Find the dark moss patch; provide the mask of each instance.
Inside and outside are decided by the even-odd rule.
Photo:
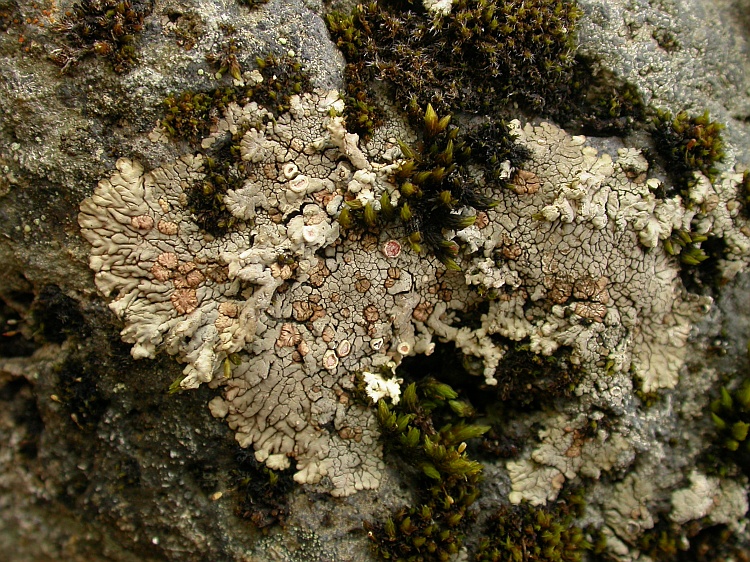
[[[21,17],[19,8],[16,0],[0,0],[0,32],[6,32],[12,26],[21,24]]]
[[[186,50],[191,50],[199,39],[205,34],[205,25],[198,13],[190,12],[183,13],[179,12],[172,12],[168,14],[169,21],[172,25],[171,32],[174,36],[177,44]]]
[[[288,514],[287,497],[295,485],[290,471],[276,471],[269,469],[255,459],[253,452],[239,448],[235,456],[237,466],[230,474],[231,482],[237,496],[237,503],[236,514],[240,517],[250,520],[257,528],[264,528],[279,524],[283,524]]]
[[[526,503],[516,506],[505,506],[493,515],[483,534],[477,553],[472,559],[477,562],[579,562],[592,546],[586,539],[582,530],[575,523],[575,518],[581,516],[583,511],[583,500],[581,494],[573,493],[565,496],[549,507],[533,507]]]
[[[375,230],[397,221],[405,227],[407,241],[414,252],[421,252],[423,248],[435,255],[448,269],[459,270],[455,258],[460,250],[458,244],[445,238],[444,231],[463,229],[473,224],[476,216],[465,214],[466,209],[485,210],[494,205],[494,201],[483,193],[484,189],[468,168],[470,163],[485,164],[490,188],[503,188],[508,184],[498,178],[502,162],[509,161],[514,168],[527,159],[530,153],[515,143],[515,137],[503,121],[487,122],[466,136],[460,136],[458,127],[451,125],[451,115],[440,116],[428,104],[419,129],[420,137],[414,148],[401,144],[401,150],[405,158],[392,180],[399,190],[398,206],[391,205],[391,194],[385,191],[377,205],[369,203],[363,206],[358,199],[349,200],[339,216],[339,222],[343,228],[351,228],[354,224]]]
[[[701,172],[712,180],[717,172],[715,166],[724,159],[723,141],[720,133],[725,126],[715,121],[711,121],[707,111],[701,115],[692,117],[683,111],[674,116],[668,112],[657,112],[653,120],[652,135],[654,139],[656,150],[663,160],[665,167],[673,178],[675,193],[667,192],[667,197],[677,193],[684,193],[693,181],[693,172]]]
[[[261,83],[242,86],[225,85],[206,92],[187,91],[169,96],[164,100],[165,116],[161,122],[168,135],[175,140],[186,140],[194,144],[208,134],[211,125],[220,118],[223,111],[231,102],[241,105],[254,101],[268,110],[276,117],[288,110],[291,97],[296,94],[312,91],[308,75],[302,68],[299,62],[290,58],[279,58],[269,55],[264,58],[256,58],[255,65],[264,79]],[[242,65],[237,56],[237,47],[231,36],[216,53],[208,55],[209,61],[221,72],[233,77],[242,72]]]
[[[256,8],[268,2],[268,0],[237,0],[239,4],[244,5],[250,8]]]
[[[31,307],[31,315],[35,330],[44,340],[56,343],[63,343],[69,336],[87,337],[91,331],[85,322],[78,302],[64,294],[57,285],[47,285],[40,290]]]
[[[23,310],[18,303],[26,300],[27,307],[30,303],[31,295],[21,294],[16,294],[0,299],[0,357],[26,357],[32,355],[38,346],[31,336],[27,327]]]
[[[527,342],[510,342],[509,349],[500,362],[496,371],[497,385],[497,398],[503,402],[512,401],[513,407],[521,409],[538,409],[550,405],[558,400],[571,398],[583,374],[583,369],[570,361],[570,348],[562,347],[549,356],[539,354],[531,351]]]
[[[427,12],[419,1],[391,0],[359,5],[352,13],[332,12],[326,17],[329,30],[347,60],[345,75],[348,128],[367,137],[380,122],[383,113],[375,100],[373,84],[378,81],[389,85],[398,106],[414,115],[417,110],[431,104],[439,114],[466,112],[502,117],[521,110],[554,118],[561,124],[595,134],[617,134],[629,131],[642,116],[643,102],[635,87],[598,68],[594,60],[576,56],[576,25],[581,13],[575,2],[564,0],[455,0],[449,15],[434,15]]]
[[[364,86],[376,78],[388,81],[394,88],[395,98],[405,110],[410,105],[422,107],[432,104],[440,114],[457,110],[491,112],[497,104],[517,103],[534,108],[544,107],[544,94],[563,78],[573,63],[573,50],[575,46],[575,28],[580,12],[574,2],[555,0],[516,1],[456,0],[449,15],[431,15],[417,2],[397,0],[362,4],[350,14],[332,13],[327,18],[330,31],[352,68],[349,78]]]
[[[27,380],[19,378],[6,383],[0,387],[0,406],[5,411],[10,413],[15,423],[22,429],[21,440],[16,445],[18,451],[26,460],[33,460],[37,458],[40,444],[40,438],[44,429],[44,424],[39,412],[33,392],[33,387]]]
[[[750,562],[750,549],[747,545],[747,537],[739,536],[724,525],[714,525],[695,531],[689,528],[690,546],[687,551],[680,551],[676,558],[677,562]]]
[[[298,62],[292,59],[278,59],[270,55],[256,60],[256,66],[263,78],[261,83],[242,86],[226,85],[209,92],[196,92],[188,91],[168,96],[164,102],[166,114],[160,123],[169,136],[176,140],[186,140],[195,148],[200,150],[199,141],[208,134],[211,125],[220,119],[223,112],[230,103],[244,104],[254,101],[272,113],[273,118],[288,110],[291,96],[311,90],[310,80]],[[220,140],[207,151],[201,150],[204,157],[204,179],[191,186],[188,191],[188,205],[200,228],[213,236],[219,236],[238,227],[237,219],[226,209],[223,199],[228,190],[241,188],[248,173],[248,164],[242,161],[240,150],[240,141],[247,130],[241,130]],[[226,73],[233,79],[240,79],[242,66],[237,56],[238,49],[233,37],[231,28],[226,28],[227,39],[218,52],[209,56],[209,60],[217,69],[218,73]],[[262,127],[264,123],[258,123],[256,127]]]
[[[62,66],[64,71],[84,57],[92,54],[110,59],[114,72],[122,73],[132,68],[137,59],[135,43],[137,35],[142,31],[144,19],[150,14],[153,8],[153,0],[81,0],[73,6],[72,11],[66,13],[57,29],[64,34],[71,48],[57,54],[53,59]]]
[[[57,400],[68,413],[72,423],[82,431],[91,432],[95,430],[108,406],[108,401],[102,394],[99,388],[99,365],[91,363],[86,356],[73,350],[63,361],[53,369],[57,377],[56,393]]]

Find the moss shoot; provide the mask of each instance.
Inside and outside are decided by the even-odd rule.
[[[55,61],[61,64],[65,70],[82,58],[90,54],[108,58],[115,72],[122,73],[133,67],[137,60],[135,44],[136,37],[142,30],[145,17],[151,13],[154,3],[150,0],[80,0],[62,19],[57,31],[63,32],[72,48],[53,57]]]
[[[406,475],[413,479],[416,502],[414,506],[398,509],[383,522],[365,523],[375,556],[383,560],[424,561],[442,561],[450,559],[461,547],[466,526],[473,516],[469,509],[479,495],[478,485],[482,471],[482,465],[468,457],[467,442],[480,436],[490,428],[470,423],[474,410],[468,402],[460,399],[458,393],[449,386],[434,379],[428,378],[407,386],[397,407],[390,407],[383,399],[378,402],[377,416],[386,446],[386,453],[398,457]]]
[[[504,507],[493,516],[484,532],[478,551],[473,560],[479,562],[580,562],[583,558],[584,553],[593,547],[586,539],[582,530],[575,523],[575,518],[583,514],[583,496],[574,493],[558,501],[550,507],[533,507],[528,504]]]

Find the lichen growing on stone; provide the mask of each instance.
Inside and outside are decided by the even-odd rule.
[[[450,255],[463,272],[449,271],[434,257],[399,250],[410,242],[408,230],[398,225],[340,233],[341,215],[355,199],[366,205],[387,200],[395,209],[401,196],[398,175],[410,158],[416,136],[398,116],[390,115],[366,143],[347,130],[338,91],[291,95],[288,111],[275,114],[256,103],[229,104],[200,145],[208,156],[229,141],[238,148],[241,173],[223,195],[222,204],[234,222],[231,228],[211,232],[190,202],[190,190],[203,184],[212,172],[207,156],[192,153],[149,171],[133,160],[119,159],[118,172],[100,182],[93,196],[82,202],[79,223],[92,248],[90,263],[100,292],[113,299],[109,307],[124,321],[123,340],[133,344],[133,357],[152,357],[162,349],[185,363],[183,389],[206,383],[223,387],[223,395],[211,401],[213,415],[226,419],[243,447],[254,447],[256,459],[272,468],[296,467],[295,480],[341,496],[379,485],[382,462],[375,413],[353,399],[358,383],[353,373],[380,372],[399,364],[405,356],[432,353],[436,340],[451,342],[464,354],[475,359],[486,384],[496,384],[496,369],[508,348],[496,338],[528,342],[530,352],[549,355],[564,347],[569,361],[585,371],[575,390],[591,409],[598,405],[618,413],[631,394],[633,373],[642,378],[645,391],[674,387],[692,323],[710,301],[685,294],[680,282],[678,262],[657,243],[692,218],[675,199],[656,200],[647,162],[637,150],[623,148],[616,154],[599,153],[582,137],[573,137],[549,123],[508,126],[530,158],[511,178],[508,189],[495,190],[497,162],[470,168],[477,196],[495,199],[498,205],[481,210],[472,226],[458,224],[441,232],[446,243],[462,248]],[[527,448],[511,476],[515,499],[553,500],[562,481],[580,474],[592,477],[632,459],[633,446],[615,424],[589,433],[585,408],[548,427],[538,454]],[[716,205],[702,207],[701,220],[726,237],[734,253],[728,269],[742,267],[750,245],[736,222],[743,219],[729,208],[742,175],[726,173],[702,191]],[[467,326],[459,317],[492,293],[484,314]],[[469,210],[456,204],[457,214]]]

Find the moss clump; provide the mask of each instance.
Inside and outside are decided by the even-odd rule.
[[[19,25],[21,22],[20,11],[17,2],[14,0],[0,0],[0,32],[5,32],[13,25]]]
[[[566,499],[560,500],[550,507],[533,507],[527,504],[516,506],[504,507],[493,516],[484,532],[478,551],[473,560],[477,562],[580,562],[585,551],[591,549],[592,545],[585,539],[583,532],[573,521],[583,513],[583,501],[580,495],[572,494]]]
[[[709,258],[709,257],[701,247],[701,243],[705,242],[709,238],[704,235],[700,235],[684,229],[680,229],[672,232],[671,236],[662,242],[667,252],[671,255],[679,257],[682,264],[690,266],[697,266]]]
[[[574,61],[575,29],[580,12],[574,2],[563,0],[454,0],[450,14],[429,14],[418,1],[392,0],[359,5],[351,14],[331,13],[327,19],[329,29],[350,66],[348,77],[355,86],[349,93],[351,98],[375,79],[384,80],[393,86],[396,99],[405,109],[410,103],[423,107],[430,103],[441,113],[463,110],[493,113],[496,106],[517,103],[540,110],[546,102],[545,96],[564,80]]]
[[[280,472],[269,469],[257,461],[251,451],[240,448],[236,454],[237,468],[231,472],[232,486],[237,497],[237,503],[236,514],[240,517],[250,520],[257,528],[265,528],[278,524],[283,524],[288,513],[287,500],[288,494],[295,485],[291,473],[287,472]]]
[[[268,0],[238,0],[238,3],[242,5],[248,6],[250,8],[255,8],[268,2]]]
[[[652,559],[656,561],[669,561],[676,560],[679,554],[685,551],[689,544],[684,530],[677,525],[668,523],[659,523],[656,527],[645,532],[639,537],[637,546],[641,552],[647,555]]]
[[[221,23],[220,27],[227,37],[218,52],[209,53],[206,58],[208,62],[212,63],[217,69],[216,75],[219,79],[228,72],[231,77],[236,80],[241,80],[241,66],[237,54],[239,50],[236,40],[233,36],[235,32],[235,28]]]
[[[131,68],[136,62],[135,38],[141,31],[145,17],[151,13],[154,3],[150,0],[82,0],[74,5],[72,11],[66,13],[58,27],[59,31],[63,32],[72,47],[72,51],[60,54],[55,60],[63,65],[63,71],[88,54],[110,58],[115,72],[122,73]]]
[[[748,436],[750,428],[750,379],[745,379],[734,392],[730,392],[725,386],[721,388],[720,396],[710,404],[710,416],[719,435],[718,445],[724,449],[727,455],[736,462],[743,471],[750,474],[750,440]]]
[[[699,116],[691,117],[684,111],[673,117],[671,113],[658,111],[654,117],[652,134],[658,152],[664,160],[668,171],[673,177],[677,189],[684,192],[693,180],[693,173],[699,171],[712,180],[717,173],[715,165],[723,160],[724,154],[721,133],[723,125],[710,119],[708,111]]]
[[[528,152],[515,144],[515,138],[503,122],[494,122],[483,126],[470,135],[460,138],[458,128],[451,124],[451,115],[440,117],[429,104],[422,115],[421,136],[415,148],[400,144],[405,158],[392,180],[398,187],[398,201],[394,206],[390,193],[384,192],[380,200],[363,206],[358,199],[351,199],[339,216],[341,227],[350,228],[356,223],[367,228],[383,227],[397,220],[404,226],[408,243],[414,251],[421,252],[423,248],[429,250],[449,269],[459,270],[455,259],[459,250],[458,244],[445,238],[444,231],[462,229],[474,224],[475,216],[466,214],[466,209],[485,210],[495,205],[491,199],[483,194],[477,179],[468,171],[469,162],[482,162],[486,164],[491,187],[506,185],[499,178],[499,168],[506,159],[515,167],[528,156]],[[473,158],[474,149],[479,157]]]
[[[462,543],[464,526],[471,515],[468,509],[479,495],[478,485],[482,470],[481,464],[468,458],[466,442],[481,435],[490,428],[466,422],[474,413],[470,403],[458,399],[458,395],[450,386],[429,378],[407,386],[398,407],[390,408],[383,399],[379,401],[377,415],[386,445],[386,452],[397,455],[402,462],[404,472],[415,480],[417,505],[399,509],[382,523],[366,523],[374,552],[381,560],[425,561],[444,561],[457,553]]]

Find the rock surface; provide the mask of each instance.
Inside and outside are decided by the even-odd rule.
[[[697,182],[688,195],[701,209],[687,213],[678,199],[653,196],[666,175],[644,157],[649,141],[641,131],[624,139],[576,136],[540,119],[513,122],[519,143],[531,152],[530,160],[475,225],[451,234],[463,247],[459,273],[409,249],[398,227],[375,235],[352,231],[342,235],[337,221],[346,199],[366,203],[399,198],[390,176],[406,158],[396,142],[416,139],[404,121],[392,120],[368,143],[346,132],[336,91],[342,91],[344,61],[327,34],[320,2],[293,3],[277,0],[251,7],[235,1],[156,1],[144,19],[131,68],[119,73],[97,52],[73,52],[61,26],[73,4],[0,0],[0,264],[0,402],[0,543],[14,560],[369,560],[365,520],[380,519],[411,496],[399,471],[384,459],[373,410],[354,400],[357,372],[393,370],[405,357],[421,359],[449,341],[473,362],[471,386],[497,384],[497,367],[519,340],[546,357],[563,348],[584,372],[572,398],[551,409],[525,412],[511,423],[526,439],[514,459],[486,461],[482,513],[511,502],[551,503],[568,482],[586,487],[587,510],[582,521],[608,537],[608,552],[622,561],[639,559],[638,538],[660,522],[721,524],[741,533],[746,523],[747,479],[705,474],[695,466],[714,438],[707,406],[731,372],[748,368],[744,350],[750,337],[747,221],[740,212],[742,172],[750,160],[750,79],[748,3],[739,0],[581,1],[580,52],[598,56],[601,67],[630,82],[655,108],[703,113],[725,124],[726,157],[714,181]],[[228,83],[205,58],[224,47],[231,36],[243,69],[269,54],[301,62],[316,93],[293,96],[289,111],[270,117],[262,107],[229,105],[197,145],[187,139],[169,140],[160,124],[168,94]],[[226,193],[228,213],[247,228],[205,237],[183,191],[205,174],[203,156],[228,135],[238,135],[249,175],[242,187]],[[717,268],[730,280],[717,291],[684,286],[679,262],[663,248],[663,240],[690,226],[722,235],[728,248]],[[295,474],[288,501],[243,503],[248,481],[288,467]],[[480,290],[500,293],[472,323],[461,320],[481,300]],[[280,518],[286,525],[266,536],[257,528]],[[646,408],[649,393],[661,398]]]

